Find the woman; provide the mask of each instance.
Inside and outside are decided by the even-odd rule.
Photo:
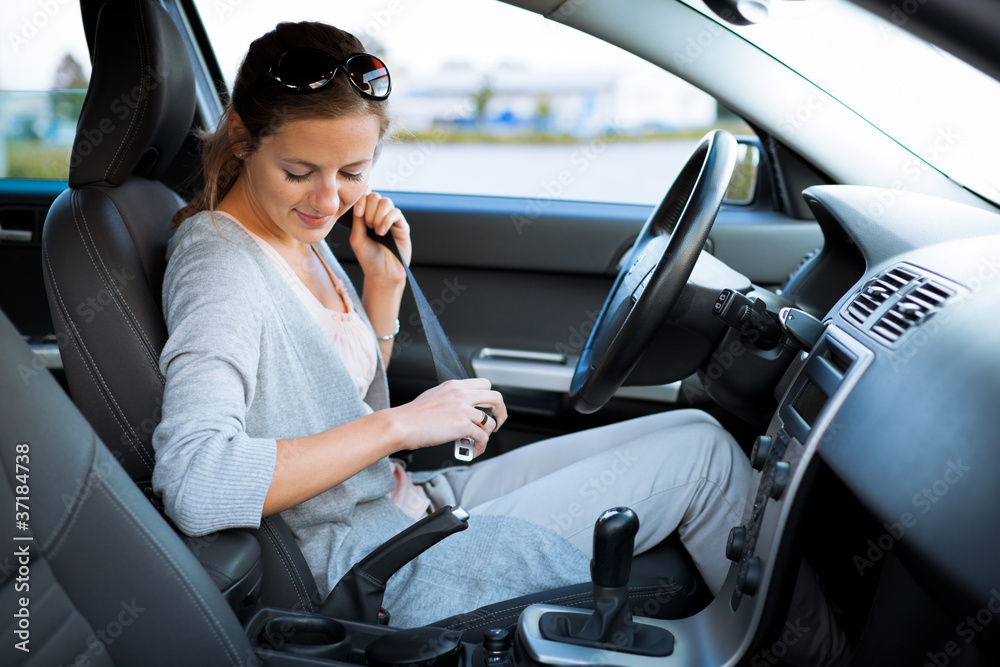
[[[193,536],[226,528],[259,525],[261,518],[280,511],[295,535],[322,591],[328,591],[351,565],[427,510],[445,503],[465,505],[472,513],[469,529],[439,543],[391,579],[384,599],[395,626],[419,625],[497,601],[561,585],[586,581],[593,523],[603,509],[629,505],[641,516],[636,551],[646,550],[677,529],[712,591],[717,593],[729,568],[723,553],[728,528],[740,521],[750,479],[748,462],[729,435],[704,413],[687,409],[541,442],[466,468],[410,475],[387,457],[394,452],[470,438],[478,455],[507,417],[502,397],[483,379],[447,382],[402,405],[390,408],[385,380],[405,278],[399,261],[365,233],[393,234],[407,262],[410,256],[409,228],[400,210],[366,186],[388,126],[389,71],[352,36],[322,23],[283,24],[252,43],[234,84],[233,99],[204,148],[205,189],[197,200],[179,211],[163,287],[163,304],[170,337],[160,359],[166,381],[162,420],[153,436],[157,455],[153,484],[177,526]],[[323,240],[336,220],[354,206],[351,245],[365,274],[360,299]]]

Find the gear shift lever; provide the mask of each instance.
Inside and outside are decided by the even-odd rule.
[[[643,655],[662,656],[669,655],[673,649],[673,635],[661,628],[645,624],[637,625],[633,621],[628,599],[628,583],[632,562],[634,542],[639,526],[638,518],[632,509],[620,507],[604,511],[595,524],[591,572],[593,584],[594,612],[588,616],[578,613],[548,612],[539,618],[539,629],[543,638],[554,641]]]
[[[607,510],[600,516],[595,524],[593,547],[593,558],[591,562],[591,572],[594,585],[609,588],[626,586],[630,575],[635,537],[639,527],[639,520],[633,510],[620,507]]]
[[[634,540],[639,527],[639,519],[630,508],[619,507],[607,510],[600,516],[595,524],[591,573],[594,589],[595,611],[577,637],[603,643],[610,642],[615,633],[617,644],[627,640],[630,645],[633,631],[631,613],[628,606],[628,582],[633,556]]]

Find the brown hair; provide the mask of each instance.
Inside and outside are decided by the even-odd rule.
[[[277,85],[258,86],[252,98],[243,99],[248,87],[266,73],[274,57],[288,48],[309,47],[324,50],[340,60],[365,50],[361,42],[351,34],[324,23],[314,22],[284,23],[252,42],[236,76],[232,94],[214,132],[203,132],[202,167],[204,185],[200,194],[190,203],[179,210],[173,218],[174,225],[203,210],[213,211],[233,186],[242,170],[243,161],[234,155],[234,145],[230,138],[230,116],[234,109],[234,101],[239,102],[239,114],[247,133],[238,143],[243,154],[250,154],[257,150],[262,138],[277,131],[286,122],[310,118],[336,118],[358,113],[372,114],[379,120],[379,146],[375,149],[377,154],[391,122],[384,102],[364,98],[351,87],[342,73],[337,74],[335,81],[313,94],[296,95]]]

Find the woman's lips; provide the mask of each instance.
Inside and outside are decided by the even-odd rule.
[[[295,212],[303,223],[311,227],[321,227],[327,224],[330,220],[330,216],[313,217],[303,213],[295,208]]]

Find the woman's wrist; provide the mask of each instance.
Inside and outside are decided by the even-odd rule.
[[[383,364],[387,367],[390,359],[396,334],[400,331],[399,312],[402,295],[405,287],[405,282],[393,288],[384,288],[367,278],[365,278],[362,302],[370,323],[377,339],[383,359]]]
[[[376,329],[376,336],[377,340],[382,341],[389,341],[393,340],[400,330],[400,322],[398,318],[395,321],[395,325],[392,332],[384,335],[380,335]]]
[[[370,319],[376,317],[387,319],[391,323],[398,315],[399,308],[406,285],[405,280],[397,284],[391,283],[384,283],[366,278],[363,283],[362,300],[364,306]]]
[[[374,275],[370,275],[366,274],[364,279],[365,289],[373,288],[381,290],[392,291],[399,290],[400,292],[405,288],[406,280],[406,275],[401,271],[399,275],[388,275],[384,274]]]
[[[378,416],[382,422],[381,427],[381,431],[388,443],[393,443],[390,445],[391,453],[410,449],[410,436],[403,424],[404,420],[400,419],[399,406],[377,411],[372,414]]]

